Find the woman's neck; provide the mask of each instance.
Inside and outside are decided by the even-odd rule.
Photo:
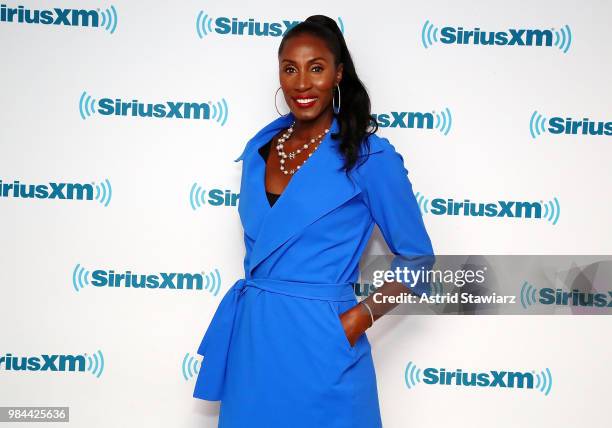
[[[325,112],[313,120],[303,121],[296,119],[292,135],[291,140],[303,142],[324,133],[325,129],[330,129],[333,118],[331,111],[329,113]]]

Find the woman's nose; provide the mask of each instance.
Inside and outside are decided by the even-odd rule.
[[[298,89],[305,89],[309,87],[310,85],[310,79],[307,73],[298,73],[298,81],[297,86],[298,84]]]

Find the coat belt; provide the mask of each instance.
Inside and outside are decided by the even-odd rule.
[[[340,301],[355,301],[355,295],[351,282],[339,283],[316,283],[280,280],[265,278],[243,278],[235,282],[222,299],[215,312],[208,328],[205,333],[197,352],[204,357],[200,367],[193,396],[197,398],[214,401],[221,400],[226,370],[228,353],[234,325],[238,301],[249,286],[293,297],[321,300]]]

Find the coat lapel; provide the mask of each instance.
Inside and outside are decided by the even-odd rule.
[[[334,117],[330,130],[314,153],[293,176],[285,189],[274,205],[270,207],[265,194],[265,162],[257,151],[282,129],[288,127],[293,120],[293,115],[289,114],[274,121],[259,132],[247,145],[243,153],[236,161],[243,159],[243,171],[239,204],[238,208],[245,232],[255,240],[249,260],[247,276],[251,277],[251,272],[274,251],[313,222],[360,193],[360,189],[351,181],[341,169],[344,161],[342,156],[338,151],[339,142],[331,138],[331,134],[338,131],[338,120]]]
[[[257,238],[261,225],[266,213],[270,208],[265,191],[265,162],[258,152],[258,149],[264,145],[275,135],[282,129],[288,128],[294,119],[290,115],[280,117],[275,120],[259,131],[246,145],[245,149],[235,162],[242,160],[243,164],[238,209],[240,217],[245,232],[253,241]]]

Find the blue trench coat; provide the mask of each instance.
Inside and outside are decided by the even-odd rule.
[[[400,256],[431,255],[433,251],[401,157],[387,139],[374,135],[370,136],[370,157],[349,178],[339,169],[344,163],[331,134],[339,129],[336,118],[318,148],[293,177],[275,204],[270,207],[265,190],[265,161],[257,151],[277,133],[290,125],[294,117],[290,114],[273,121],[258,132],[247,144],[238,161],[243,161],[238,212],[243,226],[246,251],[244,262],[245,277],[237,281],[224,295],[201,342],[197,353],[203,356],[193,396],[205,400],[221,400],[218,428],[376,428],[382,426],[378,400],[376,377],[369,340],[364,333],[352,347],[345,334],[338,315],[358,303],[351,284],[358,280],[359,261],[376,222],[393,254]]]

